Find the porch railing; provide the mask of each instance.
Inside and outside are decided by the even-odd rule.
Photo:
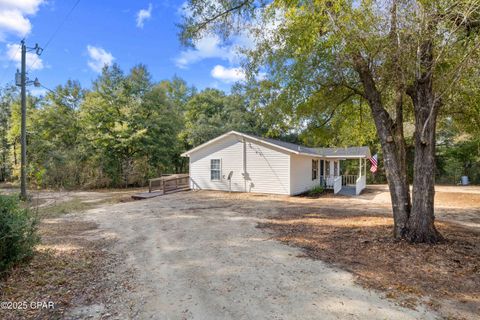
[[[334,177],[333,186],[334,194],[337,194],[342,188],[342,176],[336,176]]]
[[[335,194],[341,191],[343,186],[355,186],[355,192],[357,196],[365,189],[366,185],[366,177],[362,175],[363,176],[349,175],[344,176],[320,176],[320,184],[326,189],[333,189]]]
[[[333,189],[334,179],[335,176],[320,176],[320,183],[324,188],[329,189]]]
[[[342,186],[351,185],[356,185],[356,183],[358,176],[356,175],[343,175],[342,178]]]
[[[359,195],[366,186],[366,177],[364,176],[360,176],[356,181],[356,195]]]
[[[334,189],[335,183],[338,179],[341,188],[342,178],[342,176],[336,176],[330,175],[328,176],[320,176],[320,183],[324,188],[329,189]]]

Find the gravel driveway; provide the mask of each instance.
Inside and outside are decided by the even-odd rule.
[[[403,308],[384,298],[379,293],[366,290],[355,284],[353,276],[349,273],[323,263],[300,257],[303,252],[270,239],[270,234],[255,227],[263,218],[276,212],[289,202],[290,198],[209,192],[202,191],[177,193],[142,201],[105,206],[87,212],[85,218],[99,223],[101,235],[118,239],[113,250],[126,257],[125,267],[133,269],[132,288],[121,293],[119,299],[106,308],[113,317],[142,319],[432,319],[436,316],[419,307],[415,310]]]

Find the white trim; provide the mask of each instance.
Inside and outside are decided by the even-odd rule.
[[[210,181],[222,181],[222,159],[220,158],[211,158],[210,161]],[[218,160],[219,162],[219,168],[217,169],[212,169],[212,161],[215,161],[213,160]],[[212,170],[218,171],[219,173],[219,179],[212,179]]]
[[[364,158],[364,159],[368,158],[367,156],[363,155],[351,155],[347,156],[322,156],[322,157],[330,159],[340,160],[351,159],[355,159]]]
[[[323,157],[320,155],[316,155],[294,151],[290,149],[282,147],[276,144],[249,136],[249,135],[244,134],[234,131],[230,131],[218,137],[208,141],[196,147],[181,154],[182,157],[187,157],[192,153],[209,145],[230,135],[236,135],[244,138],[248,140],[252,140],[256,142],[270,146],[287,152],[290,153],[295,154],[306,155],[314,157]]]
[[[287,148],[281,146],[277,144],[253,137],[252,136],[235,131],[230,131],[217,137],[202,144],[181,154],[182,157],[189,157],[191,153],[195,152],[224,138],[230,135],[236,135],[245,139],[257,142],[286,152],[290,154],[294,154],[307,156],[322,159],[333,159],[337,160],[345,159],[349,159],[368,158],[368,155],[363,154],[361,155],[341,155],[343,156],[335,155],[327,155],[308,153],[297,151]]]

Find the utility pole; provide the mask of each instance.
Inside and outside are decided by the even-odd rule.
[[[27,200],[27,174],[26,170],[27,158],[27,144],[26,121],[26,115],[27,111],[26,104],[26,88],[27,84],[34,84],[35,86],[39,86],[38,78],[33,81],[28,81],[26,74],[26,56],[27,50],[35,51],[37,55],[41,55],[42,49],[37,45],[33,48],[27,48],[25,44],[25,40],[21,40],[21,69],[20,76],[18,76],[18,71],[17,69],[16,81],[16,85],[21,87],[21,161],[20,178],[21,182],[20,191],[20,196],[22,200]]]
[[[27,192],[26,188],[27,183],[26,170],[26,132],[26,73],[26,49],[25,40],[22,40],[21,43],[21,193],[20,195],[21,199],[26,200],[27,198]]]

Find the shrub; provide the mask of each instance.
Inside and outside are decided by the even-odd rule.
[[[321,195],[324,191],[324,190],[323,186],[319,185],[314,187],[308,191],[308,196],[312,196],[312,197]]]
[[[8,196],[0,196],[0,274],[2,274],[14,265],[32,256],[34,251],[34,247],[39,241],[39,237],[37,234],[37,220],[28,209],[19,208],[19,201],[16,197]]]

